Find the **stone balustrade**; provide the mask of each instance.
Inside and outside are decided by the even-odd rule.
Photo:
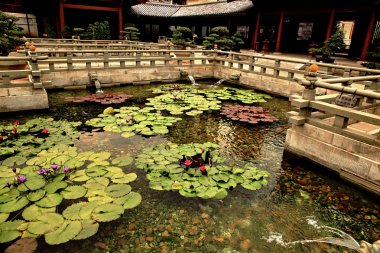
[[[291,102],[298,110],[289,113],[289,122],[293,125],[287,132],[285,149],[290,152],[309,159],[335,171],[343,178],[379,195],[380,193],[380,142],[380,98],[379,87],[380,75],[340,78],[321,79],[317,78],[315,72],[305,78],[296,80],[305,87],[302,97],[298,96],[293,97]],[[344,96],[348,99],[358,99],[359,103],[352,104],[353,108],[339,105],[337,97]],[[317,88],[321,88],[330,91],[328,95],[316,96]],[[358,81],[367,82],[363,90],[352,85]]]

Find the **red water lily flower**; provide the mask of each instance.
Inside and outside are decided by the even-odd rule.
[[[43,135],[44,134],[48,134],[49,132],[49,130],[45,128],[42,130]]]
[[[0,141],[3,141],[3,137],[1,135],[0,137]]]
[[[201,165],[203,166],[200,166],[200,170],[201,172],[205,172],[206,170],[206,169],[205,165]]]
[[[14,133],[17,133],[17,128],[15,128],[11,131]]]
[[[205,149],[204,147],[201,147],[201,152],[204,153]]]
[[[12,124],[14,125],[12,126],[18,126],[19,124],[19,122],[18,121],[14,121]]]
[[[192,161],[188,160],[185,160],[184,165],[189,166],[192,164]]]

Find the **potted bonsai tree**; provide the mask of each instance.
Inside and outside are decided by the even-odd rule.
[[[187,27],[179,27],[173,32],[172,41],[171,39],[172,43],[176,46],[176,49],[184,50],[188,46],[194,46],[194,41],[191,29]]]
[[[123,32],[124,36],[125,39],[131,41],[140,41],[139,37],[140,33],[139,29],[135,27],[129,26],[127,27],[125,27]]]
[[[319,62],[321,61],[325,63],[334,63],[335,59],[331,57],[336,53],[336,52],[344,47],[344,32],[339,27],[334,34],[328,39],[324,42],[324,46],[319,48],[310,48],[308,53],[312,54],[321,55],[316,57],[316,61]]]

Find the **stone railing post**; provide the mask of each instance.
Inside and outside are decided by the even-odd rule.
[[[67,66],[69,70],[72,70],[73,68],[73,56],[71,52],[68,52],[67,55]]]
[[[103,54],[103,60],[104,68],[108,68],[109,66],[109,54],[106,50]]]
[[[306,122],[307,118],[311,117],[312,109],[309,102],[315,100],[316,92],[316,88],[315,83],[317,80],[317,74],[318,66],[313,64],[308,68],[309,70],[305,75],[305,79],[299,79],[297,82],[305,87],[302,94],[302,98],[298,99],[293,99],[291,103],[294,106],[299,108],[299,113],[296,115],[292,115],[289,117],[289,121],[293,126],[297,126],[302,125]]]
[[[137,67],[141,66],[141,53],[142,52],[138,51],[136,53],[136,65]]]
[[[37,55],[38,54],[34,51],[30,51],[30,58],[29,60],[31,68],[32,74],[32,79],[33,87],[37,89],[43,88],[43,86],[41,80],[41,72],[39,69]]]

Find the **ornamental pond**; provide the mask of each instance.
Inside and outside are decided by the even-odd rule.
[[[104,89],[108,93],[128,94],[133,97],[122,104],[110,105],[115,109],[109,114],[103,113],[109,106],[91,102],[83,103],[67,102],[67,97],[82,97],[94,94],[95,90],[67,91],[53,91],[49,93],[50,109],[43,111],[1,115],[2,126],[9,126],[3,133],[17,127],[21,136],[23,127],[30,120],[28,132],[35,128],[34,137],[45,137],[45,142],[35,143],[29,137],[22,142],[31,141],[36,150],[29,152],[23,143],[1,146],[4,153],[0,176],[4,179],[4,171],[11,168],[10,158],[24,156],[27,163],[17,164],[16,174],[39,169],[48,165],[33,156],[45,148],[42,155],[50,158],[49,164],[59,164],[61,173],[52,169],[48,172],[42,171],[40,176],[45,179],[56,173],[61,175],[66,164],[60,153],[80,155],[83,161],[90,160],[93,165],[88,165],[86,175],[74,175],[77,171],[70,171],[69,179],[87,186],[87,195],[73,196],[80,188],[64,188],[56,190],[36,187],[36,192],[44,189],[51,196],[60,192],[66,202],[65,206],[49,204],[53,211],[64,215],[66,226],[43,231],[33,228],[40,224],[35,221],[49,223],[37,217],[47,195],[35,203],[38,207],[25,230],[32,234],[39,234],[37,252],[356,252],[349,248],[320,242],[302,243],[296,242],[337,236],[329,228],[334,228],[350,235],[357,241],[364,240],[372,242],[380,239],[380,216],[379,199],[344,182],[329,172],[284,152],[286,130],[289,126],[285,114],[293,109],[285,98],[254,96],[253,100],[238,98],[214,92],[206,96],[202,90],[222,90],[233,85],[213,87],[214,81],[188,88],[183,84],[126,86]],[[86,197],[100,197],[91,194],[89,185],[102,184],[111,180],[113,184],[105,190],[108,196],[121,199],[125,209],[108,214],[106,208],[92,213],[92,220],[100,226],[87,239],[77,240],[81,229],[75,229],[77,220],[64,211],[67,206],[74,205]],[[263,107],[265,111],[275,117],[278,121],[253,124],[230,119],[220,113],[218,106],[233,106],[238,104]],[[10,212],[7,222],[26,219],[20,210]],[[141,130],[129,122],[150,120],[158,123],[152,128],[146,123]],[[207,101],[200,97],[196,103],[188,103],[175,107],[176,100],[183,101],[196,96],[207,97]],[[229,171],[230,178],[225,179],[211,168]],[[103,173],[101,167],[111,164],[123,170],[109,169]],[[134,200],[141,196],[141,202],[127,202],[127,197],[134,193]],[[158,173],[158,168],[172,168],[176,177],[168,171]],[[15,154],[5,154],[6,147],[16,149]],[[79,231],[74,235],[67,235],[68,228]],[[0,244],[2,249],[7,248],[13,241]],[[184,175],[189,178],[190,185],[181,181]],[[191,180],[195,177],[205,179],[200,183]],[[69,239],[64,243],[55,237],[66,237]],[[20,181],[11,187],[17,187],[22,194]],[[173,101],[169,109],[164,105],[168,100]],[[100,203],[109,203],[102,194]],[[31,202],[36,196],[29,193],[28,198]],[[217,185],[211,185],[210,176],[216,181]],[[71,167],[81,167],[77,163],[71,162]],[[50,233],[62,229],[57,236]],[[88,181],[77,179],[89,176]],[[182,93],[196,88],[196,92]],[[123,127],[117,124],[123,118]],[[75,148],[65,148],[64,143]],[[111,173],[109,180],[103,178]],[[44,121],[38,118],[53,118]],[[207,172],[200,171],[203,165]],[[8,202],[0,197],[3,204]],[[123,191],[129,192],[125,197]]]

